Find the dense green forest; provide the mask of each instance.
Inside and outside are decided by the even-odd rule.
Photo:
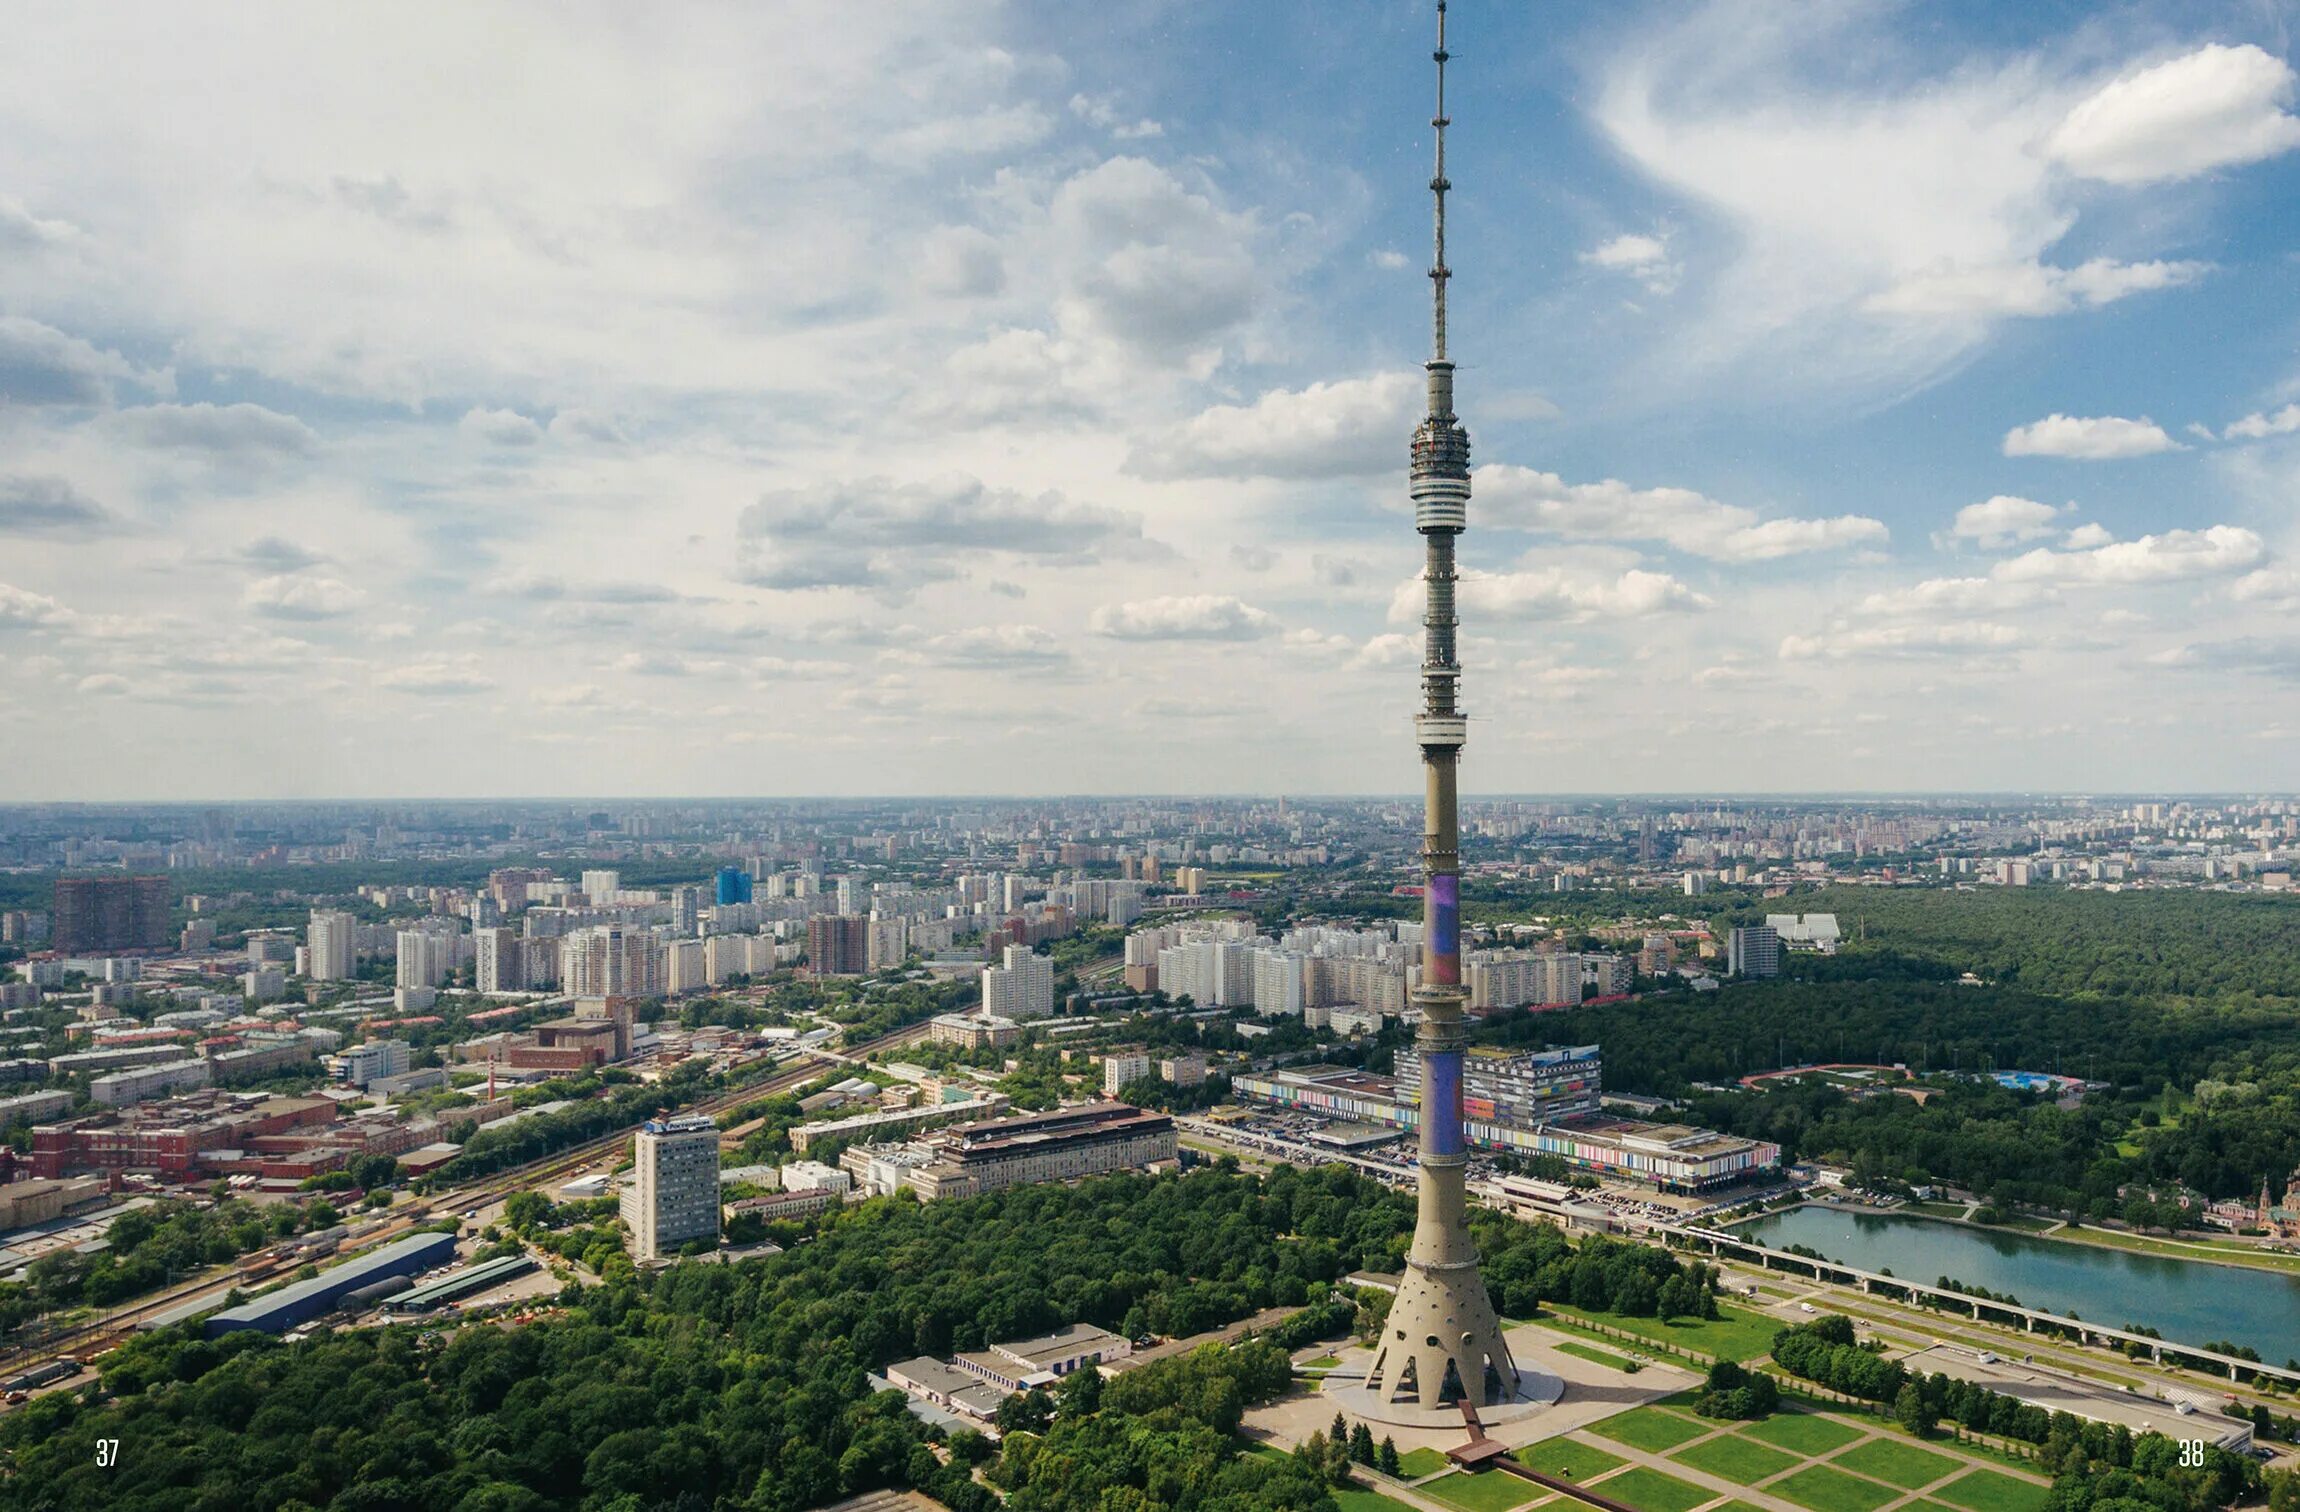
[[[2196,891],[2080,892],[2051,888],[1970,890],[1833,888],[1728,906],[1718,927],[1781,910],[1835,911],[1850,943],[1836,957],[1790,956],[1782,980],[1733,983],[1716,992],[1656,991],[1629,1002],[1499,1018],[1482,1027],[1481,1038],[1521,1044],[1601,1043],[1609,1088],[1687,1098],[1698,1122],[1780,1142],[1791,1155],[1836,1158],[1869,1179],[1951,1183],[2002,1200],[2152,1226],[2172,1215],[2131,1187],[2187,1188],[2215,1198],[2256,1193],[2264,1175],[2280,1190],[2300,1162],[2300,900]],[[1809,1084],[1780,1084],[1761,1091],[1718,1090],[1763,1069],[1836,1061],[1903,1064],[1934,1087],[1929,1101]],[[2104,1084],[2072,1110],[1983,1081],[1938,1075],[2012,1069],[2053,1071]],[[2181,1115],[2161,1119],[2169,1091]]]

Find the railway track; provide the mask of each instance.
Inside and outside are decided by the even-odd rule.
[[[542,1158],[425,1199],[426,1214],[391,1222],[340,1247],[337,1256],[357,1255],[404,1236],[420,1224],[487,1207],[518,1192],[535,1188],[628,1144],[636,1125],[599,1136]],[[248,1279],[236,1265],[231,1272],[185,1283],[32,1343],[0,1349],[0,1369],[15,1367],[20,1361],[66,1354],[90,1360],[120,1343],[141,1323],[158,1314],[210,1296],[220,1296]],[[750,1084],[689,1106],[684,1113],[710,1115],[795,1087],[824,1073],[825,1062],[841,1064],[919,1041],[930,1031],[924,1023],[904,1027],[838,1052],[810,1052],[807,1060]]]

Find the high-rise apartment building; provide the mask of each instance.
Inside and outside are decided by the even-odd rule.
[[[900,965],[907,959],[909,946],[907,921],[902,918],[880,918],[874,916],[868,921],[867,966],[872,972]]]
[[[1768,925],[1736,927],[1728,936],[1728,967],[1730,974],[1737,977],[1764,978],[1778,976],[1780,968],[1781,948],[1779,933]]]
[[[611,904],[619,900],[621,889],[620,873],[610,869],[585,870],[580,873],[580,889],[592,905]]]
[[[808,920],[808,962],[815,975],[859,974],[868,970],[869,939],[867,918],[857,915],[816,915]]]
[[[621,1200],[621,1215],[631,1234],[634,1260],[655,1261],[698,1239],[716,1239],[720,1231],[719,1129],[708,1115],[691,1115],[646,1122],[634,1137],[634,1169]]]
[[[356,974],[358,920],[348,911],[315,910],[311,913],[307,933],[308,974],[313,981],[348,980]]]
[[[1038,955],[1027,945],[1005,946],[1002,965],[990,967],[983,972],[983,1012],[1018,1022],[1051,1016],[1054,1010],[1052,958]]]
[[[660,954],[652,934],[619,924],[591,925],[566,935],[561,942],[561,989],[576,998],[645,997],[659,995],[663,989]]]
[[[753,879],[751,874],[738,868],[730,866],[721,869],[715,876],[715,903],[721,907],[753,901]]]
[[[520,935],[508,926],[476,930],[474,935],[476,988],[483,993],[515,992],[529,990],[523,966]]]
[[[436,988],[446,981],[456,968],[459,942],[456,935],[432,929],[411,929],[398,931],[395,984],[399,988]]]
[[[61,877],[55,883],[50,945],[65,955],[114,950],[164,950],[172,943],[170,886],[166,877]]]

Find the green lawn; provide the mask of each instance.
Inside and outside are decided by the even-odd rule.
[[[1627,1373],[1634,1373],[1641,1368],[1638,1364],[1621,1355],[1599,1348],[1570,1340],[1559,1340],[1554,1346],[1559,1352]]]
[[[1898,1494],[1893,1488],[1835,1469],[1829,1465],[1818,1464],[1767,1485],[1766,1492],[1820,1512],[1874,1512]]]
[[[1419,1447],[1403,1452],[1399,1458],[1399,1476],[1410,1481],[1445,1469],[1450,1462],[1442,1452],[1424,1447]]]
[[[1570,1437],[1560,1437],[1534,1443],[1515,1451],[1514,1458],[1530,1469],[1559,1478],[1581,1482],[1627,1463],[1623,1458],[1597,1446]]]
[[[1905,1489],[1917,1489],[1949,1475],[1966,1465],[1964,1461],[1893,1439],[1874,1438],[1835,1457],[1830,1463]]]
[[[1589,1426],[1589,1431],[1639,1449],[1655,1452],[1665,1451],[1705,1433],[1708,1427],[1678,1415],[1651,1407],[1639,1407]]]
[[[1469,1512],[1508,1512],[1547,1494],[1542,1487],[1500,1471],[1486,1470],[1474,1473],[1458,1472],[1415,1486],[1416,1492]]]
[[[1933,1498],[1973,1512],[2038,1512],[2048,1498],[2049,1488],[1989,1470],[1978,1469],[1934,1493]]]
[[[1567,1305],[1543,1304],[1562,1317],[1577,1317],[1649,1340],[1739,1361],[1768,1353],[1773,1335],[1782,1327],[1781,1321],[1721,1305],[1718,1320],[1675,1319],[1665,1323],[1660,1319],[1584,1313]]]
[[[1337,1366],[1340,1362],[1337,1356],[1328,1354],[1303,1362],[1301,1368],[1308,1369],[1331,1369]]]
[[[1416,1512],[1405,1504],[1378,1492],[1355,1486],[1334,1489],[1331,1494],[1343,1512]]]
[[[1715,1498],[1715,1492],[1643,1466],[1634,1466],[1600,1483],[1598,1493],[1644,1512],[1685,1512]]]
[[[1774,1446],[1807,1456],[1818,1456],[1839,1448],[1862,1436],[1858,1430],[1826,1417],[1807,1413],[1791,1412],[1777,1414],[1767,1419],[1741,1427],[1738,1432]]]
[[[1732,1434],[1725,1434],[1694,1445],[1676,1453],[1671,1458],[1695,1468],[1739,1484],[1752,1485],[1766,1477],[1794,1468],[1802,1458]]]

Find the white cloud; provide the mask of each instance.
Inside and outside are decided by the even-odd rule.
[[[340,617],[354,612],[367,596],[362,590],[336,577],[282,574],[255,580],[244,589],[241,602],[254,612],[275,618],[295,620],[316,620]]]
[[[998,294],[1006,287],[1005,257],[998,241],[980,228],[968,226],[939,226],[928,232],[920,253],[920,276],[923,287],[935,294],[952,297],[980,298]]]
[[[2055,457],[2088,460],[2114,460],[2186,449],[2146,416],[2136,420],[2117,417],[2073,417],[2057,413],[2007,432],[2002,444],[2003,455]]]
[[[1141,140],[1163,136],[1162,124],[1154,120],[1135,118],[1130,120],[1119,111],[1115,99],[1109,96],[1092,96],[1080,93],[1072,95],[1068,107],[1072,114],[1088,124],[1108,132],[1117,140]]]
[[[166,380],[145,374],[125,358],[35,320],[11,316],[0,318],[0,403],[21,406],[105,406],[112,402],[114,382],[123,381],[156,387]]]
[[[1187,187],[1170,171],[1137,156],[1109,159],[1066,180],[1055,192],[1049,211],[1051,255],[1060,290],[1056,309],[1065,329],[1107,340],[1134,358],[1159,366],[1208,371],[1219,360],[1224,343],[1252,313],[1263,292],[1264,274],[1255,257],[1259,236],[1253,215],[1224,210],[1205,192]]]
[[[1392,373],[1309,385],[1303,390],[1271,390],[1249,405],[1212,407],[1133,447],[1125,469],[1146,478],[1255,477],[1315,479],[1403,471],[1406,448],[1422,398],[1422,383],[1409,373]]]
[[[528,416],[512,410],[475,407],[465,413],[458,425],[462,433],[489,446],[504,447],[525,447],[537,444],[544,435],[543,428]]]
[[[1931,657],[1958,657],[2013,651],[2026,643],[2026,637],[2016,626],[1982,621],[1967,621],[1942,624],[1893,625],[1834,631],[1822,635],[1785,637],[1778,653],[1783,660]]]
[[[2064,538],[2063,545],[2068,549],[2079,550],[2105,546],[2113,542],[2114,536],[2107,528],[2095,522],[2087,522],[2071,529]]]
[[[466,695],[490,690],[497,685],[494,679],[483,673],[472,659],[426,661],[388,669],[378,676],[377,683],[386,688],[423,695]]]
[[[111,511],[78,491],[67,479],[50,476],[0,475],[0,535],[34,535],[60,539],[86,539],[118,530],[125,523]]]
[[[1499,573],[1463,571],[1456,593],[1464,618],[1483,616],[1498,620],[1563,621],[1638,619],[1662,614],[1701,611],[1713,607],[1713,601],[1669,574],[1633,568],[1614,576],[1581,576],[1562,568],[1542,568]],[[1401,584],[1393,595],[1387,616],[1391,623],[1408,623],[1420,619],[1426,598],[1423,584],[1418,576]]]
[[[1656,295],[1667,295],[1673,291],[1682,275],[1682,268],[1670,259],[1666,241],[1659,237],[1642,234],[1622,234],[1578,255],[1581,263],[1608,271],[1624,273],[1636,278],[1647,291]]]
[[[252,403],[221,405],[202,402],[189,405],[155,404],[120,411],[108,419],[105,430],[131,444],[149,448],[210,455],[219,458],[251,459],[266,456],[309,456],[318,450],[318,436],[300,420]]]
[[[2257,604],[2284,612],[2300,611],[2300,569],[2289,566],[2263,568],[2250,572],[2230,586],[2230,596],[2240,602]]]
[[[2300,119],[2280,108],[2295,93],[2293,68],[2255,45],[2211,45],[2123,76],[2078,102],[2046,140],[2046,151],[2059,163],[2081,176],[2127,185],[2191,177],[2214,169],[2250,163],[2300,147]]]
[[[1369,264],[1378,269],[1391,272],[1402,271],[1411,266],[1411,261],[1403,252],[1385,248],[1369,252],[1367,258]]]
[[[72,612],[54,598],[0,582],[0,629],[53,627],[71,622],[75,617]]]
[[[1635,30],[1602,72],[1591,110],[1597,127],[1634,166],[1726,225],[1734,252],[1702,291],[1701,307],[1652,354],[1649,388],[1666,382],[1799,387],[1837,400],[1880,391],[1897,394],[1946,372],[2006,318],[2062,315],[2195,280],[2206,270],[2196,261],[2125,257],[2109,246],[2073,266],[2060,254],[2084,204],[2073,179],[2037,147],[2100,83],[2070,76],[2049,44],[2033,54],[1937,63],[1895,32],[1892,8],[1711,5],[1672,10],[1672,25]]]
[[[1481,522],[1504,528],[1544,531],[1578,539],[1659,541],[1682,552],[1727,562],[1756,562],[1796,554],[1885,542],[1889,532],[1880,521],[1864,516],[1761,519],[1754,511],[1722,503],[1690,490],[1668,487],[1639,490],[1617,480],[1568,485],[1557,475],[1499,463],[1477,471],[1473,506]]]
[[[1203,594],[1165,597],[1100,606],[1090,615],[1088,625],[1093,634],[1123,640],[1247,640],[1267,635],[1278,627],[1273,615],[1230,596]]]
[[[1949,578],[1924,580],[1908,586],[1871,593],[1859,601],[1856,612],[1869,617],[1928,616],[1996,612],[2025,608],[2039,601],[2042,591],[2032,584],[2003,582],[1993,578]]]
[[[741,513],[736,528],[742,554],[738,578],[755,586],[779,589],[849,587],[906,592],[922,583],[954,576],[956,557],[1004,555],[1075,564],[1097,561],[1109,553],[1144,549],[1139,515],[1073,502],[1054,491],[1031,495],[988,487],[972,477],[951,477],[923,483],[900,484],[872,478],[771,491]]]
[[[922,645],[929,659],[948,665],[988,667],[1044,667],[1068,661],[1069,654],[1058,637],[1039,626],[1026,624],[1001,624],[964,628],[928,638]]]
[[[2051,534],[2060,511],[2049,505],[2016,496],[2001,495],[1960,508],[1949,530],[1953,538],[1973,541],[1984,549],[1993,549]]]
[[[2222,439],[2230,440],[2247,439],[2261,439],[2273,436],[2300,432],[2300,403],[2287,405],[2272,414],[2255,412],[2231,423],[2222,433]]]
[[[2192,282],[2210,270],[2208,264],[2192,261],[2121,262],[2100,257],[2068,269],[2023,262],[1962,265],[1944,263],[1916,271],[1866,299],[1862,308],[1875,314],[1923,317],[2043,317],[2105,305],[2138,293],[2151,292]]]
[[[2216,524],[2203,530],[2174,530],[2084,550],[2062,551],[2040,548],[1997,564],[1992,574],[2005,581],[2097,585],[2138,585],[2190,580],[2244,571],[2261,563],[2268,553],[2260,537],[2248,528]]]

